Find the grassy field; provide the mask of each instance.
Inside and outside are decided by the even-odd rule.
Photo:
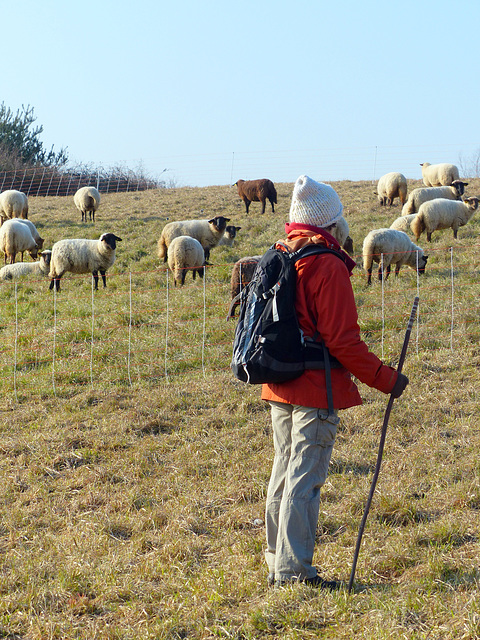
[[[65,275],[58,296],[48,290],[48,279],[0,284],[0,388],[2,392],[0,462],[0,638],[33,640],[86,638],[90,640],[210,638],[461,639],[480,638],[479,564],[480,486],[479,366],[480,218],[474,216],[455,241],[450,230],[435,233],[430,247],[422,235],[419,244],[429,251],[427,273],[419,279],[408,267],[382,285],[377,280],[368,288],[361,267],[361,243],[368,230],[389,225],[401,210],[379,207],[370,182],[333,182],[344,204],[359,267],[352,276],[363,339],[389,364],[397,364],[413,299],[419,293],[420,306],[404,368],[412,383],[393,407],[381,473],[363,539],[354,592],[322,593],[301,585],[276,591],[266,589],[263,511],[273,451],[268,407],[258,399],[260,390],[235,381],[229,368],[234,322],[226,322],[231,264],[241,256],[258,254],[283,235],[293,184],[279,184],[278,211],[261,216],[254,202],[247,217],[235,190],[229,187],[187,188],[104,195],[95,225],[82,223],[71,198],[32,198],[30,216],[49,246],[64,237],[96,237],[108,230],[122,237],[106,288],[92,294],[91,278]],[[357,534],[370,485],[387,397],[359,383],[364,405],[344,411],[321,505],[315,562],[324,577],[348,582]],[[156,256],[156,242],[166,221],[224,215],[241,228],[235,246],[214,248],[205,281],[188,277],[180,290]],[[470,180],[467,195],[480,195],[480,180]]]

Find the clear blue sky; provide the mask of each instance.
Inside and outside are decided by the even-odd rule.
[[[277,182],[294,181],[302,172],[324,181],[343,179],[374,179],[389,171],[400,171],[410,178],[420,178],[420,162],[464,162],[480,153],[479,113],[480,95],[479,41],[475,31],[480,23],[480,3],[475,1],[407,0],[400,2],[245,0],[241,2],[182,0],[171,2],[143,0],[127,3],[99,0],[84,0],[80,2],[19,0],[2,5],[2,101],[13,110],[29,104],[44,129],[41,140],[48,149],[66,147],[71,161],[106,166],[142,167],[148,174],[173,180],[179,185],[227,184],[240,178],[268,177]]]

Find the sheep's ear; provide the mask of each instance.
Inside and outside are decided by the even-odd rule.
[[[236,231],[242,230],[241,229],[241,227],[236,227]]]
[[[463,182],[463,186],[466,187],[464,186],[468,186],[469,183]]]
[[[208,220],[209,225],[210,224],[214,224],[216,222],[215,218],[211,218],[213,219]]]
[[[114,235],[115,240],[118,241],[122,241],[122,238],[118,237],[119,236]]]

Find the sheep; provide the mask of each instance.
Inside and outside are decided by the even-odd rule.
[[[19,218],[28,219],[28,199],[25,193],[20,191],[11,189],[5,191],[0,194],[0,225],[7,219],[12,218]]]
[[[405,204],[402,209],[402,215],[409,215],[418,212],[420,205],[424,202],[438,198],[444,198],[454,200],[460,200],[464,193],[465,187],[469,184],[460,180],[456,180],[449,186],[425,187],[417,188],[411,191]]]
[[[208,220],[194,220],[176,221],[166,224],[157,243],[157,249],[158,257],[165,262],[167,261],[168,248],[173,238],[183,235],[188,235],[197,239],[201,244],[204,250],[206,262],[210,256],[210,250],[218,244],[225,232],[226,226],[230,219],[222,216],[218,216]]]
[[[432,232],[441,229],[452,228],[453,232],[454,238],[457,239],[458,228],[467,224],[470,219],[478,208],[479,198],[475,197],[464,197],[462,201],[454,201],[440,198],[425,202],[420,206],[419,210],[411,224],[411,228],[417,240],[425,229],[427,233],[427,241],[431,242]]]
[[[349,234],[349,226],[345,218],[341,217],[335,224],[330,227],[329,232],[338,242],[343,249],[352,256],[354,252],[353,245],[353,241]]]
[[[382,278],[382,270],[386,267],[386,273],[385,280],[389,277],[391,264],[396,264],[395,276],[398,276],[401,266],[405,264],[421,273],[424,273],[428,257],[424,255],[423,250],[412,242],[406,233],[394,229],[383,228],[372,230],[365,238],[363,244],[363,265],[368,274],[367,285],[371,285],[372,267],[372,263],[375,262],[379,264],[378,275],[380,281]],[[383,257],[383,268],[382,265],[382,255]]]
[[[183,286],[185,279],[187,270],[192,270],[193,274],[193,279],[195,279],[197,272],[203,279],[205,267],[205,256],[203,248],[200,242],[191,236],[184,235],[173,238],[169,246],[168,255],[168,264],[170,269],[174,275],[175,286]]]
[[[106,270],[112,266],[115,260],[116,242],[123,240],[112,233],[103,233],[98,240],[84,239],[63,239],[53,244],[49,277],[51,278],[50,291],[55,285],[56,291],[60,291],[60,279],[65,272],[80,274],[92,272],[95,284],[94,288],[98,291],[98,271],[102,275],[103,287],[106,287]]]
[[[228,246],[232,247],[236,236],[241,227],[237,226],[229,225],[225,227],[225,232],[218,245],[224,246]]]
[[[82,221],[87,222],[87,213],[88,211],[90,221],[95,222],[95,213],[99,206],[101,197],[99,192],[94,186],[84,186],[77,190],[74,196],[74,203],[77,208],[82,214]]]
[[[444,185],[445,186],[451,185],[455,180],[459,180],[459,170],[454,164],[443,163],[432,165],[427,162],[425,162],[420,165],[422,168],[422,175],[424,184],[428,187],[440,186]]]
[[[237,187],[238,194],[244,202],[246,207],[246,213],[248,214],[250,203],[253,201],[262,203],[262,208],[261,213],[265,214],[266,200],[269,199],[273,213],[274,211],[274,206],[277,202],[277,193],[274,185],[272,181],[268,179],[258,179],[249,181],[239,180],[233,185]]]
[[[34,223],[27,219],[19,219],[18,221],[28,226],[33,237],[37,245],[38,249],[43,249],[44,239],[40,235]],[[22,261],[23,259],[23,253],[22,255]]]
[[[402,215],[394,220],[394,222],[390,225],[390,229],[399,230],[405,232],[411,232],[411,224],[417,213],[406,215]]]
[[[234,317],[236,308],[239,304],[239,299],[235,300],[235,299],[243,288],[250,282],[258,262],[262,257],[260,254],[255,256],[247,256],[240,259],[235,263],[232,270],[230,286],[231,286],[231,297],[232,303],[230,307],[227,319]]]
[[[398,172],[390,172],[380,178],[377,184],[377,196],[381,206],[392,206],[395,198],[398,197],[402,205],[405,203],[407,196],[407,181],[405,176]]]
[[[15,263],[16,253],[21,253],[23,258],[23,254],[26,250],[34,260],[37,258],[38,246],[32,235],[29,226],[20,220],[14,219],[8,219],[0,228],[0,250],[4,252],[4,261],[6,265],[9,258],[11,264]]]
[[[51,250],[46,250],[37,253],[41,260],[31,263],[22,262],[6,265],[0,269],[0,279],[9,281],[16,280],[24,276],[41,276],[39,275],[47,276],[49,273],[51,257]]]

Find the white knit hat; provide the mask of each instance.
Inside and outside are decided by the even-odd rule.
[[[321,228],[327,227],[338,221],[342,216],[343,206],[336,192],[330,185],[317,182],[305,175],[301,175],[297,180],[294,187],[289,217],[290,222],[312,225]]]

